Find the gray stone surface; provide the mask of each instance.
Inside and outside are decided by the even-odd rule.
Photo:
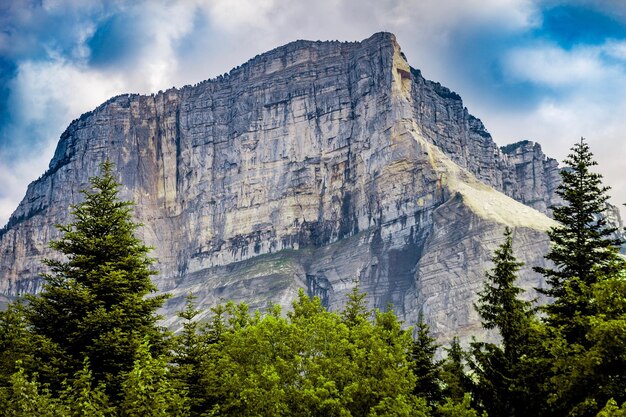
[[[67,223],[70,204],[78,202],[90,176],[98,174],[98,164],[107,157],[116,164],[123,187],[121,197],[136,201],[135,216],[143,225],[138,235],[155,248],[158,288],[173,295],[165,307],[166,323],[174,326],[174,316],[189,291],[197,295],[201,309],[229,299],[248,302],[253,308],[263,308],[274,301],[288,307],[300,287],[320,297],[332,309],[342,308],[347,294],[358,280],[370,306],[385,308],[390,302],[407,324],[413,323],[422,310],[440,340],[480,330],[472,306],[494,248],[501,242],[504,225],[515,227],[515,253],[529,265],[522,270],[522,285],[530,289],[543,283],[530,267],[541,264],[548,243],[543,231],[553,223],[544,215],[553,198],[557,165],[528,141],[500,150],[482,124],[467,112],[459,96],[410,68],[392,34],[379,33],[364,41],[350,43],[297,41],[258,56],[219,78],[147,96],[125,95],[115,97],[71,123],[61,138],[47,172],[29,186],[25,197],[0,235],[0,294],[3,298],[40,289],[41,257],[53,256],[46,243],[58,236],[54,223]]]
[[[547,158],[542,151],[539,144],[528,141],[522,141],[501,148],[508,161],[514,167],[512,183],[504,185],[505,192],[520,201],[544,213],[550,214],[550,206],[561,205],[561,200],[555,193],[556,189],[561,182],[558,163],[555,159]]]

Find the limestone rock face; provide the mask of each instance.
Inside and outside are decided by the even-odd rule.
[[[562,201],[555,193],[556,189],[561,182],[558,163],[555,159],[547,158],[543,153],[539,144],[528,141],[523,141],[500,148],[514,168],[514,180],[512,184],[507,186],[506,192],[518,200],[544,213],[550,213],[550,206],[560,205]]]
[[[58,234],[53,224],[70,222],[69,209],[105,157],[116,164],[123,187],[121,197],[136,201],[135,216],[143,225],[138,236],[155,249],[158,288],[173,295],[163,310],[169,325],[191,290],[203,309],[229,298],[261,309],[274,302],[288,307],[301,286],[334,310],[343,307],[346,295],[358,280],[370,306],[385,308],[390,302],[407,325],[413,323],[422,311],[440,340],[481,330],[473,306],[494,248],[501,243],[505,224],[514,228],[516,254],[528,265],[522,270],[522,285],[529,289],[543,284],[530,267],[541,264],[549,243],[543,232],[554,223],[544,215],[554,198],[557,164],[544,156],[538,145],[527,142],[499,149],[480,121],[468,113],[459,96],[410,67],[391,33],[379,33],[359,43],[297,41],[258,56],[216,79],[147,96],[131,95],[117,96],[73,122],[62,136],[47,172],[29,186],[27,194],[0,235],[0,294],[7,297],[40,289],[41,257],[57,256],[46,247]]]

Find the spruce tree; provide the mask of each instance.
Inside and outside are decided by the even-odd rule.
[[[555,192],[564,200],[564,205],[553,207],[554,218],[559,224],[548,231],[552,246],[545,258],[554,263],[555,268],[534,268],[546,277],[549,287],[540,291],[555,299],[545,309],[548,315],[548,322],[554,326],[563,326],[569,341],[581,341],[585,338],[570,322],[577,315],[589,315],[591,306],[588,291],[600,276],[613,274],[623,267],[623,261],[619,258],[618,251],[622,241],[615,237],[616,229],[607,225],[604,214],[608,197],[607,192],[609,188],[602,185],[602,176],[590,170],[596,164],[587,142],[582,137],[580,142],[575,145],[565,161],[566,166],[561,172],[562,182]]]
[[[502,339],[504,350],[507,354],[515,354],[521,341],[528,331],[529,321],[532,314],[531,303],[519,298],[524,290],[516,286],[517,274],[523,263],[516,260],[512,248],[512,230],[506,226],[504,233],[505,241],[496,249],[492,258],[493,269],[487,272],[483,290],[479,294],[478,302],[475,307],[481,319],[482,326],[487,329],[497,329]]]
[[[162,295],[148,296],[157,291],[150,277],[157,272],[150,268],[154,260],[148,257],[149,249],[134,234],[139,225],[131,220],[132,203],[118,200],[119,184],[113,176],[113,165],[108,161],[101,164],[102,176],[90,178],[91,190],[83,190],[84,201],[72,207],[73,223],[57,226],[64,236],[49,245],[62,254],[62,258],[45,260],[51,271],[43,276],[46,281],[40,294],[30,297],[25,314],[33,333],[48,340],[53,349],[35,354],[58,361],[60,370],[56,378],[52,373],[47,382],[57,389],[65,377],[73,375],[82,368],[83,360],[88,357],[95,384],[105,382],[109,396],[115,398],[120,388],[120,375],[131,370],[142,342],[146,338],[157,354],[166,349],[163,329],[156,325],[158,318],[156,312],[166,297]]]
[[[623,401],[626,388],[623,333],[624,313],[624,280],[626,265],[618,252],[622,240],[615,238],[616,229],[607,225],[604,214],[609,188],[602,185],[600,175],[590,171],[597,163],[582,137],[566,160],[567,167],[561,171],[562,183],[556,192],[564,199],[564,206],[553,208],[555,219],[561,224],[548,231],[552,246],[546,258],[554,263],[555,268],[535,268],[546,276],[549,287],[542,292],[554,298],[553,302],[545,306],[545,334],[551,335],[544,345],[545,349],[537,355],[538,362],[548,366],[545,385],[551,392],[548,403],[554,415],[594,416],[611,397]]]
[[[425,398],[430,406],[437,404],[443,399],[441,384],[441,361],[435,360],[435,356],[438,346],[434,338],[430,336],[430,331],[429,327],[425,322],[421,313],[418,319],[415,331],[415,337],[411,345],[409,356],[411,368],[416,378],[416,383],[413,392],[414,396]]]
[[[605,277],[592,286],[591,295],[593,299],[595,314],[579,317],[577,321],[585,331],[585,346],[574,343],[568,343],[563,339],[554,338],[551,351],[552,361],[550,365],[555,372],[550,381],[552,394],[550,401],[553,408],[559,411],[558,415],[595,416],[610,399],[622,405],[626,400],[626,315],[626,269],[619,276]]]
[[[490,416],[515,416],[540,415],[541,400],[539,391],[529,393],[529,387],[542,384],[541,370],[535,369],[536,361],[533,359],[540,343],[535,328],[534,314],[531,303],[520,298],[523,290],[516,285],[518,271],[523,265],[513,254],[513,238],[512,230],[506,226],[504,233],[505,241],[496,249],[492,258],[493,268],[487,272],[483,290],[479,294],[478,302],[475,306],[484,328],[497,330],[501,338],[501,344],[474,342],[471,347],[472,358],[470,365],[478,380],[475,390],[476,397]]]
[[[464,401],[465,394],[471,391],[474,385],[472,380],[467,374],[465,370],[465,366],[467,354],[463,349],[460,344],[459,338],[455,336],[452,341],[449,347],[445,349],[447,356],[443,362],[441,376],[444,383],[444,396],[455,402],[459,403]]]
[[[183,327],[180,333],[174,338],[173,355],[173,361],[175,365],[171,368],[173,377],[186,389],[189,398],[190,410],[191,415],[200,415],[199,411],[205,406],[206,400],[204,397],[204,388],[200,380],[202,378],[201,365],[208,355],[211,338],[207,333],[207,326],[196,319],[201,312],[196,308],[194,301],[196,297],[190,293],[186,299],[186,305],[184,310],[178,313],[178,316],[183,319]]]

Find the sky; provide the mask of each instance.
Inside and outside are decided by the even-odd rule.
[[[70,122],[113,96],[124,93],[147,94],[216,77],[260,54],[296,39],[360,41],[379,31],[394,32],[411,66],[420,69],[425,77],[439,82],[461,95],[471,114],[481,119],[499,146],[525,139],[539,142],[547,155],[562,161],[573,144],[583,135],[589,143],[616,205],[626,202],[626,63],[626,1],[616,0],[181,0],[0,0],[0,225],[4,225],[25,194],[28,183],[38,178],[47,168],[59,138]]]

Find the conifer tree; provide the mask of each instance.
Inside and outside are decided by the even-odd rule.
[[[601,175],[590,171],[596,164],[587,144],[582,137],[566,160],[567,167],[561,171],[562,183],[556,192],[564,199],[564,206],[554,208],[554,217],[561,224],[548,232],[553,247],[545,257],[555,264],[555,268],[535,268],[546,276],[549,287],[542,292],[554,298],[553,302],[545,306],[545,334],[551,335],[545,344],[545,351],[536,356],[539,363],[550,364],[545,386],[550,390],[549,404],[553,415],[594,416],[611,397],[620,402],[626,400],[626,361],[623,354],[626,344],[623,329],[626,294],[624,283],[626,264],[618,253],[621,240],[615,238],[616,229],[608,226],[604,214],[609,188],[602,186]]]
[[[88,357],[95,382],[105,382],[108,394],[114,397],[119,391],[121,374],[131,370],[142,341],[147,337],[154,352],[163,352],[166,348],[163,330],[155,324],[158,319],[156,312],[166,297],[161,295],[147,297],[157,289],[149,278],[157,272],[149,268],[154,261],[147,256],[149,249],[134,234],[139,225],[131,220],[131,202],[120,201],[118,195],[119,183],[114,179],[111,162],[103,162],[101,176],[90,178],[91,190],[83,190],[84,201],[72,207],[73,223],[57,226],[64,235],[49,245],[64,255],[61,259],[48,259],[44,262],[50,267],[50,273],[44,275],[46,282],[41,293],[30,297],[25,314],[33,333],[48,340],[53,353],[38,351],[36,355],[49,357],[59,362],[60,371],[56,378],[52,375],[47,382],[58,389],[63,379],[74,374],[83,367],[83,360]]]
[[[356,284],[347,296],[348,300],[344,309],[341,313],[342,319],[349,327],[356,325],[364,320],[367,320],[368,312],[365,302],[366,293],[360,291],[360,287],[357,281]]]
[[[415,331],[416,333],[409,354],[410,362],[412,370],[416,378],[416,383],[413,393],[415,396],[425,398],[430,406],[437,404],[442,400],[441,378],[441,361],[435,360],[435,356],[438,346],[434,338],[430,336],[430,331],[429,327],[425,322],[421,313],[418,319]]]
[[[206,325],[198,321],[197,316],[201,313],[195,306],[194,301],[195,297],[190,293],[186,300],[186,305],[184,310],[178,313],[178,316],[183,319],[183,329],[175,338],[173,352],[173,360],[175,364],[172,368],[172,375],[187,391],[190,403],[191,415],[199,415],[199,410],[203,408],[206,402],[206,398],[204,398],[204,388],[200,380],[202,377],[201,366],[209,352],[209,345],[212,338],[206,333]],[[220,310],[219,306],[214,309]]]
[[[548,314],[548,322],[554,326],[563,326],[569,341],[584,342],[584,336],[571,321],[577,315],[586,315],[590,313],[591,305],[588,291],[600,276],[613,274],[624,266],[618,255],[619,246],[623,242],[615,237],[616,229],[608,226],[604,214],[608,197],[607,192],[609,188],[602,185],[602,176],[590,170],[596,164],[587,142],[582,137],[580,142],[575,145],[565,161],[566,166],[561,172],[562,182],[555,192],[564,200],[564,205],[553,207],[554,219],[560,224],[547,231],[552,244],[546,258],[554,263],[555,268],[534,268],[546,277],[549,287],[540,291],[555,299],[553,303],[547,305],[545,309]]]
[[[472,359],[469,364],[479,380],[475,388],[476,397],[490,416],[501,416],[506,417],[515,416],[538,415],[538,392],[533,396],[527,390],[528,385],[536,383],[533,379],[536,372],[528,358],[535,349],[536,337],[533,337],[533,313],[531,303],[520,298],[523,290],[516,285],[517,275],[523,263],[517,261],[513,253],[512,242],[512,230],[506,226],[504,233],[505,241],[496,249],[492,258],[493,268],[487,272],[483,290],[479,294],[478,302],[475,307],[481,318],[483,328],[497,330],[501,338],[501,344],[474,342],[471,347]]]
[[[479,294],[478,302],[475,306],[484,328],[498,330],[506,353],[515,353],[522,337],[527,333],[530,317],[532,316],[531,303],[518,298],[524,291],[516,285],[517,274],[523,263],[517,261],[513,253],[512,244],[512,230],[506,226],[504,233],[505,241],[496,249],[492,258],[493,269],[487,272],[483,290]]]
[[[444,396],[454,401],[459,403],[464,401],[465,394],[471,391],[473,387],[473,383],[471,379],[465,371],[466,354],[460,344],[459,338],[455,336],[452,341],[449,347],[445,349],[447,356],[442,365],[442,371],[441,375],[444,383]]]
[[[563,337],[554,339],[551,350],[552,360],[551,366],[555,372],[550,381],[552,394],[550,401],[552,408],[558,411],[558,415],[595,416],[603,405],[612,399],[619,404],[626,402],[626,318],[626,269],[619,274],[609,277],[604,277],[591,287],[591,295],[594,305],[595,314],[577,317],[577,321],[584,330],[586,347],[576,343],[568,343]]]

